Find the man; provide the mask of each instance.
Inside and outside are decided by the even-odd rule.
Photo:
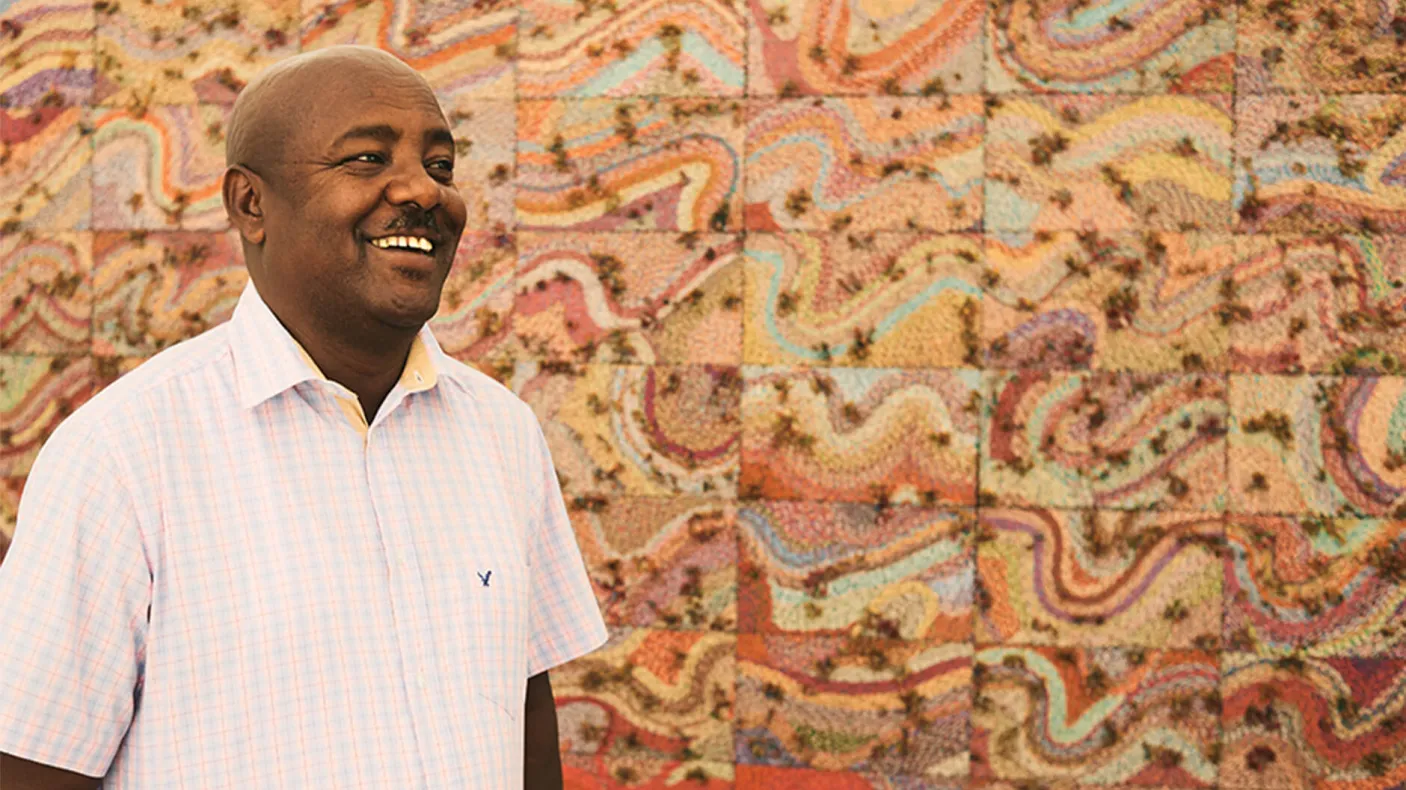
[[[601,646],[606,635],[570,526],[540,424],[524,402],[488,377],[444,355],[425,323],[435,314],[467,212],[452,180],[455,150],[449,127],[428,84],[393,56],[366,47],[338,47],[281,61],[246,87],[229,122],[223,203],[242,240],[250,280],[230,322],[159,354],[103,391],[63,422],[43,447],[27,482],[12,543],[0,579],[0,788],[220,789],[560,787],[561,779],[549,669]]]

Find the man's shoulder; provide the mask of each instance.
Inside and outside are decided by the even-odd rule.
[[[531,416],[535,421],[535,415],[529,405],[515,392],[508,386],[473,365],[445,356],[445,364],[449,367],[455,381],[460,384],[476,403],[492,409],[502,409],[521,418]]]

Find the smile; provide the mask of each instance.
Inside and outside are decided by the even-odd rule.
[[[392,236],[370,240],[370,244],[381,249],[401,249],[417,251],[429,254],[433,254],[435,246],[433,242],[423,237],[413,236]]]

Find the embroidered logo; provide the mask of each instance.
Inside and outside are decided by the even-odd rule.
[[[477,573],[479,579],[484,587],[488,587],[490,579],[492,573],[491,569],[484,573]]]

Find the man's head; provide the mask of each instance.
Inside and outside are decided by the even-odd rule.
[[[433,316],[466,219],[465,203],[453,183],[455,149],[450,129],[432,91],[420,75],[392,55],[369,47],[343,46],[306,53],[281,61],[255,78],[238,96],[228,124],[224,203],[232,224],[241,232],[247,266],[261,295],[285,321],[356,342],[375,342],[401,331],[416,330]],[[433,252],[384,248],[404,241],[395,237],[429,240]]]

